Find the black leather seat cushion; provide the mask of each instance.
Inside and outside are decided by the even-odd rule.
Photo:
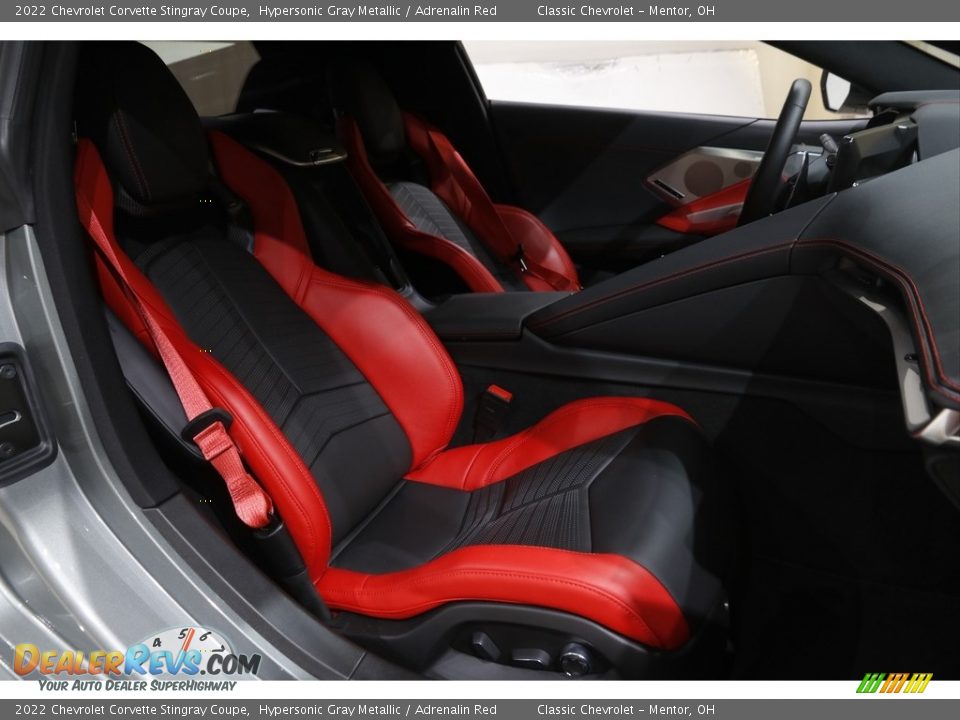
[[[469,492],[404,480],[361,528],[336,547],[331,566],[371,573],[384,573],[410,569],[458,548],[473,545],[527,545],[590,553],[612,553],[633,559],[657,576],[690,620],[704,617],[713,610],[720,595],[719,570],[729,556],[726,545],[730,536],[722,526],[726,515],[707,461],[708,452],[698,430],[683,418],[663,417],[565,451],[506,480]]]

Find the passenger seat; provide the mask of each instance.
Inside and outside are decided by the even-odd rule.
[[[448,448],[463,410],[463,391],[456,365],[420,315],[390,288],[337,276],[313,264],[294,196],[278,171],[222,133],[206,135],[189,100],[157,55],[138,43],[96,43],[82,46],[75,183],[80,222],[107,245],[93,253],[105,301],[125,326],[155,353],[145,319],[161,328],[211,401],[233,420],[228,432],[301,553],[311,580],[343,633],[424,664],[446,650],[458,649],[482,662],[514,670],[531,667],[562,675],[570,643],[580,644],[593,659],[587,674],[607,669],[654,675],[698,647],[724,603],[723,577],[729,552],[712,458],[694,419],[675,405],[642,397],[599,397],[566,404],[522,432],[496,441]],[[252,244],[231,231],[232,214],[212,188],[222,182],[246,204],[252,218]],[[112,270],[103,248],[116,255],[128,285]]]

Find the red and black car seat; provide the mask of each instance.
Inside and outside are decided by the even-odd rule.
[[[581,287],[572,259],[551,231],[534,215],[520,208],[494,203],[474,173],[444,134],[412,113],[402,111],[385,81],[371,66],[363,62],[343,60],[331,64],[329,83],[334,106],[338,114],[338,132],[350,155],[349,160],[354,175],[389,236],[399,246],[427,256],[450,267],[473,292],[493,292],[521,290],[546,291],[575,291]]]
[[[316,590],[333,611],[391,622],[414,617],[428,624],[437,609],[468,602],[509,611],[548,614],[556,627],[583,623],[643,648],[675,652],[684,647],[722,600],[722,539],[711,531],[714,483],[708,452],[695,422],[682,410],[665,402],[637,397],[600,397],[566,404],[522,432],[487,443],[448,448],[462,412],[463,390],[456,366],[422,317],[391,289],[333,275],[312,263],[296,203],[280,175],[257,156],[220,133],[205,134],[188,98],[156,54],[136,42],[86,45],[79,94],[76,193],[80,221],[99,244],[93,254],[105,301],[131,332],[156,352],[145,318],[161,330],[210,401],[233,416],[229,432],[247,468],[265,490],[303,557]],[[240,241],[213,185],[222,182],[247,205],[253,220],[253,242]]]

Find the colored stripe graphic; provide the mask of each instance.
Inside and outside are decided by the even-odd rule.
[[[882,681],[886,678],[886,674],[882,673],[867,673],[864,677],[860,685],[857,690],[857,693],[876,693]]]
[[[915,673],[911,678],[911,680],[905,692],[912,693],[923,693],[932,678],[932,673]]]
[[[890,694],[905,693],[916,694],[923,693],[932,678],[932,673],[866,673],[856,691],[857,693],[866,694],[878,693],[883,694]]]

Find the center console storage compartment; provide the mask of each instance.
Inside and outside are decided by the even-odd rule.
[[[427,311],[425,315],[426,320],[441,339],[447,341],[519,340],[526,318],[532,314],[566,297],[571,293],[559,292],[506,292],[502,293],[475,293],[454,295]]]

